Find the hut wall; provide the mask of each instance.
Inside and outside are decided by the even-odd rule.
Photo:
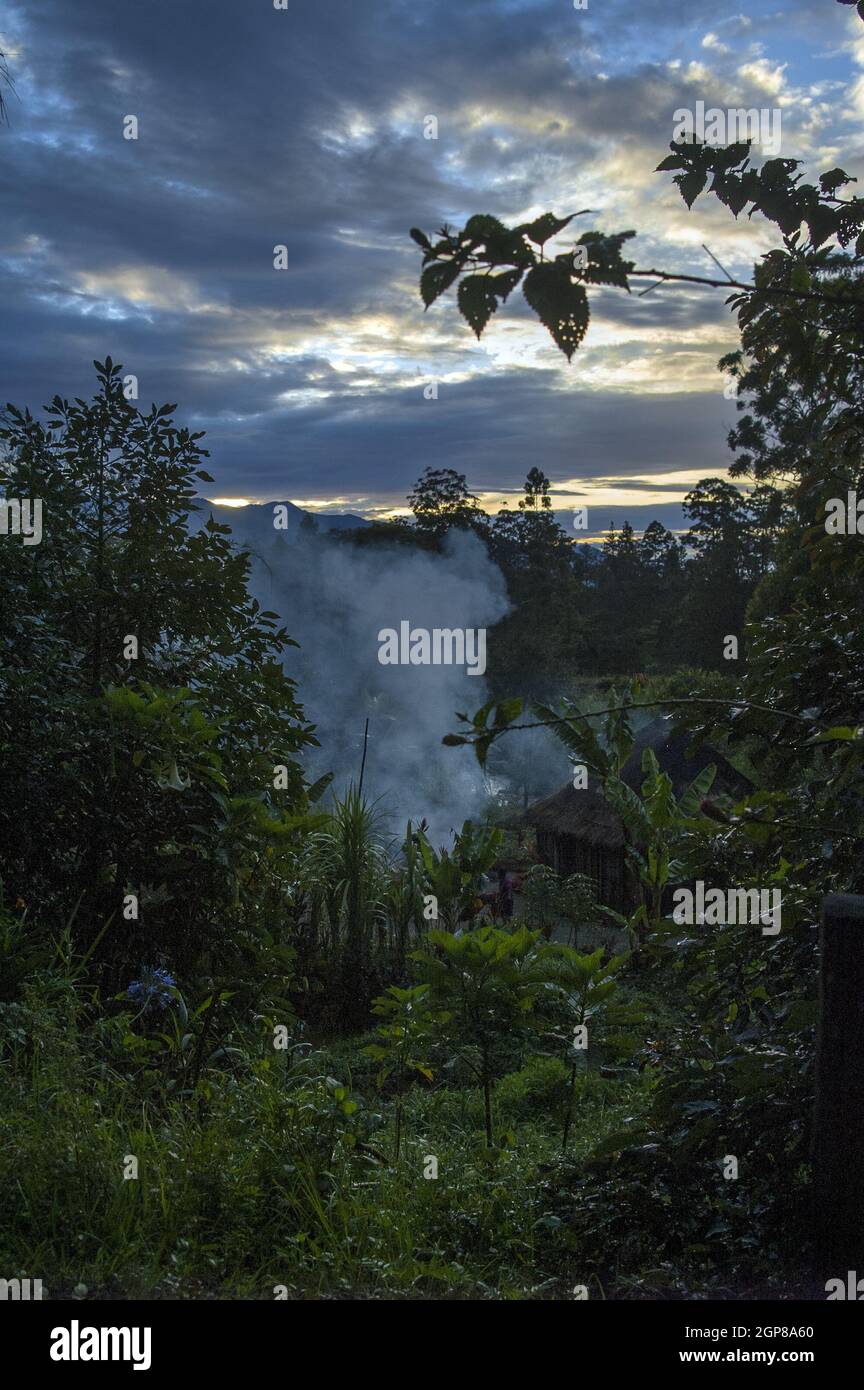
[[[593,880],[597,901],[621,912],[628,910],[629,904],[625,883],[625,866],[623,849],[612,850],[592,845],[574,836],[541,830],[537,832],[537,847],[542,860],[562,876],[577,873],[586,875]]]

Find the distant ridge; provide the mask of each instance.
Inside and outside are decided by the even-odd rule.
[[[211,513],[219,523],[229,525],[235,534],[245,540],[261,542],[272,539],[274,535],[290,535],[299,529],[304,517],[311,517],[321,531],[358,529],[373,524],[367,519],[351,513],[325,513],[309,512],[288,501],[271,501],[239,507],[220,506],[203,497],[196,497],[190,506],[190,529],[197,530],[203,526]],[[287,526],[276,531],[274,527],[274,509],[278,506],[285,507],[287,515]]]

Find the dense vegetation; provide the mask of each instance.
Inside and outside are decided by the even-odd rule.
[[[735,214],[746,208],[776,223],[781,241],[734,294],[742,351],[724,365],[739,376],[741,419],[730,441],[744,489],[708,478],[687,498],[689,533],[623,528],[592,556],[551,517],[548,479],[532,468],[520,510],[486,519],[457,473],[426,473],[411,498],[415,519],[332,542],[439,546],[451,526],[475,529],[506,576],[513,607],[492,640],[491,701],[448,736],[485,758],[525,722],[547,724],[601,782],[627,829],[634,911],[618,919],[584,881],[562,880],[538,864],[528,875],[525,919],[477,921],[484,876],[518,843],[516,814],[467,825],[446,849],[411,824],[393,847],[359,788],[307,784],[302,752],[316,739],[279,658],[291,638],[248,594],[249,561],[217,523],[191,535],[184,522],[207,454],[167,405],[143,414],[124,398],[118,364],[101,362],[93,401],[53,400],[43,422],[10,404],[0,429],[4,495],[43,498],[47,529],[41,546],[0,546],[0,754],[3,770],[0,930],[0,1262],[8,1275],[42,1277],[51,1292],[199,1297],[348,1296],[568,1298],[577,1287],[612,1297],[731,1295],[808,1289],[806,1221],[818,914],[824,892],[861,890],[862,562],[857,535],[830,535],[825,504],[862,486],[862,199],[840,197],[849,180],[837,169],[806,185],[789,159],[750,169],[747,150],[690,147],[667,159],[689,204],[707,184]],[[513,230],[484,216],[423,245],[428,303],[464,274],[459,306],[476,332],[524,274],[526,298],[570,357],[588,329],[588,287],[629,287],[622,236],[583,235],[589,259],[542,251],[570,220],[551,217]],[[639,795],[621,780],[638,710],[664,708],[748,772],[755,790],[738,801],[714,794],[710,772],[680,796],[648,753]],[[743,925],[684,931],[669,916],[669,889],[696,880],[783,890],[783,929],[775,938]],[[628,954],[579,950],[558,940],[560,926],[626,931]],[[576,700],[584,677],[603,678],[608,714],[588,713]],[[728,633],[742,639],[738,664],[722,660]]]

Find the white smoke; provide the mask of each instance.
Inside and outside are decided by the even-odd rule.
[[[360,775],[365,719],[369,717],[369,736],[363,792],[380,799],[393,833],[403,832],[406,820],[426,818],[432,843],[444,844],[465,819],[479,814],[489,794],[472,749],[443,747],[442,737],[457,727],[455,711],[471,713],[488,698],[485,679],[468,675],[464,665],[380,665],[378,633],[408,620],[413,628],[490,629],[509,609],[505,580],[480,540],[470,532],[450,530],[439,553],[396,544],[367,546],[331,542],[316,533],[298,532],[255,548],[251,588],[264,607],[278,612],[289,633],[301,646],[287,649],[282,660],[288,674],[298,681],[299,697],[322,745],[305,759],[310,778],[332,770],[337,793]]]

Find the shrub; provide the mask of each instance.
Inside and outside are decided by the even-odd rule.
[[[568,1098],[569,1069],[560,1058],[535,1055],[518,1071],[508,1074],[499,1082],[496,1093],[499,1110],[504,1118],[511,1122],[549,1117],[557,1126],[562,1122]]]

